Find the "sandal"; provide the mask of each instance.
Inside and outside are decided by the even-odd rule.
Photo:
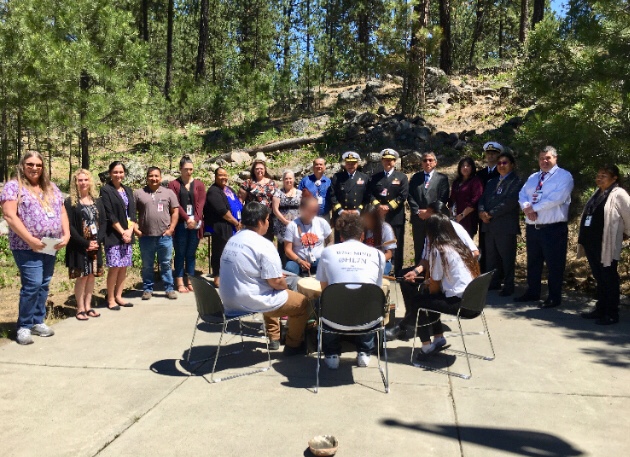
[[[188,293],[189,291],[188,287],[187,289],[183,284],[181,284],[177,286],[177,289],[178,293]]]
[[[96,318],[100,317],[100,313],[93,309],[90,309],[84,313],[88,314],[86,315],[90,317]]]
[[[80,321],[85,321],[89,320],[85,311],[80,311],[82,312],[77,312],[75,318]]]
[[[187,286],[188,291],[193,292],[194,290],[192,284],[192,283],[189,282]]]

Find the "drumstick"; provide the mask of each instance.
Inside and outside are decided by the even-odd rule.
[[[387,246],[392,244],[396,244],[398,240],[394,239],[386,242],[385,242],[378,246],[374,246],[376,247],[374,248],[381,249]]]
[[[403,282],[408,280],[404,277],[397,277],[385,275],[383,275],[383,278],[388,280],[398,282]],[[417,278],[413,278],[413,282],[418,281],[424,281],[424,277],[415,277]]]

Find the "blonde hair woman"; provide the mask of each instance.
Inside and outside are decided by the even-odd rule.
[[[69,279],[76,279],[74,290],[77,306],[76,319],[82,321],[88,320],[90,316],[96,318],[101,315],[91,307],[95,278],[104,275],[102,245],[104,240],[106,224],[105,211],[103,204],[97,197],[97,193],[92,175],[88,170],[80,169],[73,174],[70,190],[70,195],[65,202],[65,207],[68,214],[71,238],[66,251],[66,265],[69,270]]]
[[[68,218],[63,202],[63,197],[57,186],[50,181],[45,168],[43,158],[38,152],[28,151],[20,160],[17,167],[17,178],[6,183],[0,197],[3,215],[9,226],[9,244],[20,273],[22,287],[20,291],[17,339],[18,344],[33,344],[32,334],[48,338],[55,332],[44,323],[49,287],[54,271],[56,251],[66,246],[70,238]],[[41,240],[45,238],[59,240],[54,246],[53,254],[40,252],[48,246]]]

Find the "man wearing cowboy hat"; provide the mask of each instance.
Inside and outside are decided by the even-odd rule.
[[[389,148],[383,150],[380,154],[382,162],[383,171],[377,173],[372,176],[368,184],[368,193],[373,205],[379,208],[381,212],[384,216],[384,220],[392,227],[397,243],[397,247],[394,253],[393,265],[396,273],[401,271],[403,266],[404,248],[404,238],[406,217],[405,215],[404,204],[407,199],[409,191],[409,185],[407,176],[403,173],[395,169],[396,162],[399,158],[399,152]]]
[[[360,159],[359,154],[353,151],[347,151],[342,156],[344,170],[337,173],[333,176],[329,190],[333,216],[333,227],[338,217],[345,211],[351,211],[356,213],[360,213],[369,200],[367,189],[369,179],[367,175],[358,171],[358,167]],[[335,244],[340,241],[338,232],[335,229]]]
[[[493,141],[484,143],[483,148],[487,165],[477,172],[477,175],[483,183],[484,189],[489,181],[499,177],[499,173],[497,167],[498,156],[504,152],[504,148],[500,143]],[[482,229],[483,221],[479,220],[479,246],[481,251],[481,255],[479,260],[480,264],[480,268],[483,273],[487,271],[486,263],[485,240],[485,233]]]

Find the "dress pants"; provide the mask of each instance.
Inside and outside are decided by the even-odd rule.
[[[418,217],[414,217],[411,219],[412,227],[412,231],[414,246],[414,264],[417,265],[422,260],[422,256],[425,242],[426,234],[426,222]]]
[[[496,270],[492,282],[491,287],[500,287],[502,282],[505,290],[514,291],[514,282],[517,242],[517,238],[516,234],[511,234],[488,232],[484,233],[486,264],[487,271]]]
[[[568,228],[566,222],[537,226],[527,223],[526,233],[527,267],[527,278],[528,288],[526,294],[535,297],[541,297],[541,282],[544,262],[547,264],[548,274],[548,299],[561,303],[563,278],[566,262],[568,235]]]
[[[404,246],[405,224],[401,225],[392,225],[392,228],[397,241],[396,242],[397,247],[393,255],[393,265],[395,273],[397,274],[403,269],[404,257]]]
[[[596,281],[596,300],[597,298],[596,310],[604,316],[615,318],[619,318],[620,288],[620,279],[618,271],[618,260],[613,260],[610,266],[604,267],[601,261],[601,249],[584,246],[587,259],[593,275]]]

